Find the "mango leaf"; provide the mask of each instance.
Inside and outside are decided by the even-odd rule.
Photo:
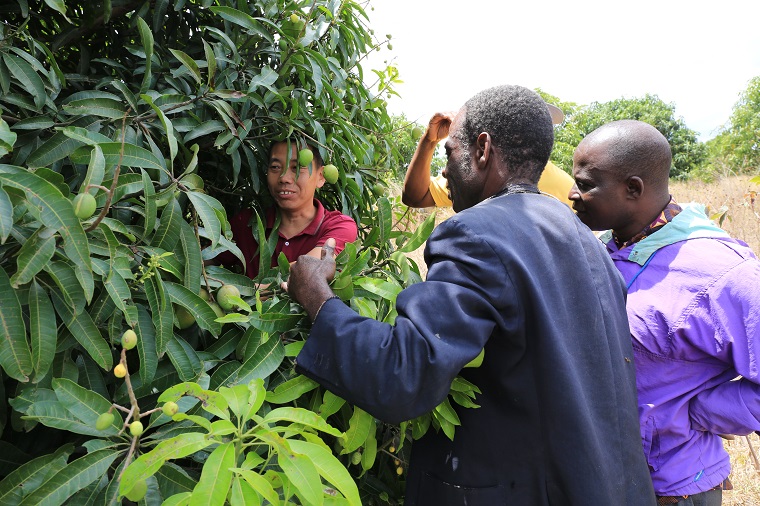
[[[198,127],[191,130],[184,136],[184,142],[187,143],[194,139],[225,130],[225,123],[218,120],[209,120],[200,124]]]
[[[0,483],[0,504],[12,505],[21,503],[23,497],[36,490],[40,485],[66,467],[69,455],[73,452],[73,445],[67,443],[52,454],[38,457],[25,463],[8,474]]]
[[[223,207],[219,201],[212,197],[200,192],[188,191],[187,195],[201,220],[203,222],[205,231],[211,240],[211,248],[215,247],[218,243],[221,235],[221,222],[217,215],[216,210],[223,211]]]
[[[33,97],[35,106],[39,111],[44,105],[47,97],[43,80],[40,77],[30,65],[20,57],[4,52],[2,56],[3,61],[10,72],[20,83],[23,89],[27,90]]]
[[[214,79],[217,67],[216,62],[216,56],[214,53],[213,49],[209,43],[202,39],[204,47],[204,52],[206,57],[207,69],[207,85],[213,89]]]
[[[26,337],[26,331],[21,306],[5,270],[0,266],[0,336],[0,364],[7,375],[21,382],[27,382],[33,370],[32,356]]]
[[[159,226],[155,233],[151,239],[150,244],[155,247],[168,251],[172,251],[176,245],[180,238],[181,230],[182,212],[181,208],[175,199],[172,199],[163,209]]]
[[[70,463],[63,469],[54,475],[31,494],[25,497],[19,506],[47,505],[62,504],[75,493],[103,476],[113,462],[122,452],[120,450],[102,449],[76,459]]]
[[[346,402],[345,400],[329,391],[330,390],[325,390],[323,394],[323,400],[317,412],[325,421],[331,415],[338,412],[340,409]]]
[[[144,93],[149,89],[152,77],[152,73],[151,69],[152,65],[152,60],[154,45],[154,38],[149,26],[142,17],[137,16],[137,26],[140,34],[142,46],[145,53],[144,61],[145,65],[143,77],[140,89],[140,94]]]
[[[194,503],[212,506],[223,506],[231,485],[233,475],[231,470],[235,465],[235,445],[232,441],[217,446],[204,463],[200,479],[194,490],[192,499]]]
[[[402,291],[402,287],[393,283],[377,278],[360,277],[354,280],[354,284],[375,295],[377,295],[391,302],[395,302],[397,295]]]
[[[30,168],[45,167],[50,165],[68,156],[75,151],[78,147],[82,146],[82,142],[69,138],[63,132],[58,132],[48,139],[28,156],[26,163]]]
[[[314,412],[302,408],[286,407],[280,407],[269,412],[263,419],[263,423],[270,423],[278,421],[288,421],[316,429],[327,433],[337,437],[342,435],[341,432],[330,425],[322,418]],[[369,415],[365,413],[373,421],[375,420]],[[366,438],[366,434],[362,441]]]
[[[203,83],[198,65],[191,57],[182,51],[177,49],[170,49],[171,53],[189,70],[191,77],[199,84]]]
[[[66,6],[63,0],[45,0],[46,4],[53,9],[63,15],[64,18],[71,24],[71,20],[67,17],[66,12]]]
[[[356,450],[364,444],[370,432],[375,430],[375,423],[374,419],[370,414],[355,406],[354,411],[349,423],[349,428],[340,439],[341,444],[343,447],[341,454],[346,454],[351,453]]]
[[[244,28],[253,34],[259,35],[271,44],[275,44],[271,34],[264,25],[248,14],[234,8],[221,6],[219,7],[210,7],[210,10],[224,19]]]
[[[56,290],[51,290],[51,294],[55,308],[58,313],[71,333],[99,366],[106,370],[110,370],[113,365],[113,359],[110,348],[101,335],[99,330],[92,320],[91,316],[86,312],[77,314],[73,313],[62,297]]]
[[[415,231],[407,241],[398,251],[405,253],[411,253],[420,247],[429,237],[435,227],[435,223],[436,213],[430,213],[423,223],[419,225]]]
[[[10,234],[13,227],[13,205],[7,192],[0,185],[0,245],[4,244]]]
[[[163,170],[164,166],[153,153],[146,149],[136,145],[125,142],[123,146],[124,152],[123,159],[121,156],[122,142],[104,142],[99,144],[104,156],[107,166],[112,167],[118,166],[121,160],[121,166],[126,167],[142,168]],[[90,157],[90,152],[93,147],[89,146],[83,146],[73,151],[69,156],[72,162],[76,164],[88,164]]]
[[[279,385],[272,391],[267,392],[266,397],[266,401],[275,404],[284,404],[292,401],[298,398],[305,393],[315,389],[318,385],[318,383],[303,375],[299,375]]]
[[[184,281],[183,285],[190,290],[196,293],[200,293],[200,284],[202,276],[202,261],[200,244],[191,225],[184,221],[180,223],[181,230],[180,233],[180,242],[185,263],[184,268]]]
[[[221,333],[221,324],[215,321],[217,316],[209,304],[197,295],[182,285],[172,282],[164,282],[164,286],[168,295],[173,303],[178,304],[184,307],[194,316],[199,326],[217,336]]]
[[[258,330],[271,334],[275,332],[282,332],[287,331],[293,328],[297,322],[303,318],[303,314],[285,314],[277,312],[263,313],[253,312],[249,320],[251,325]]]
[[[72,262],[84,269],[91,270],[90,256],[87,237],[79,220],[74,213],[72,204],[56,187],[33,173],[24,171],[11,174],[0,173],[0,183],[5,185],[23,190],[31,204],[40,208],[40,221],[51,230],[58,230],[64,240],[64,250]]]
[[[157,480],[162,494],[166,497],[185,492],[192,492],[197,482],[192,478],[179,466],[170,462],[166,462],[155,474]]]
[[[152,276],[146,280],[144,285],[152,317],[155,333],[156,344],[155,345],[158,356],[163,356],[169,341],[173,338],[173,312],[171,304],[169,303],[163,287],[163,282],[159,276]]]
[[[88,355],[81,354],[76,357],[76,365],[79,372],[78,384],[87,389],[97,393],[106,398],[112,397],[108,391],[102,370],[99,367]]]
[[[253,489],[272,505],[278,506],[281,504],[278,493],[274,489],[269,481],[263,476],[255,472],[245,469],[237,468],[233,468],[233,471],[245,479],[248,484],[250,484]]]
[[[26,118],[15,123],[13,126],[13,131],[22,130],[45,130],[54,126],[55,122],[48,116],[39,116],[35,117]]]
[[[269,339],[267,342],[262,344],[257,348],[255,353],[243,363],[237,373],[235,383],[246,383],[258,378],[266,378],[278,368],[284,358],[284,347],[279,339]]]
[[[163,127],[166,134],[170,153],[170,162],[173,163],[177,153],[177,140],[174,131],[173,125],[171,121],[157,105],[155,104],[150,96],[146,94],[142,94],[141,97],[154,111],[159,119]]]
[[[189,506],[192,498],[191,492],[186,492],[182,493],[176,494],[166,499],[160,506]]]
[[[112,141],[110,138],[96,131],[91,131],[81,127],[75,126],[66,126],[68,127],[59,128],[60,132],[70,139],[77,141],[77,147],[80,143],[89,146],[95,146],[99,143]],[[112,100],[119,100],[115,98]]]
[[[102,183],[105,173],[105,158],[99,145],[95,145],[91,153],[88,166],[88,170],[80,188],[80,193],[85,191],[85,189],[90,185],[99,185]],[[93,195],[97,194],[97,188],[88,190]]]
[[[314,463],[306,456],[288,450],[284,447],[278,447],[277,460],[279,465],[283,470],[291,483],[296,489],[296,494],[307,504],[318,506],[322,505],[324,500],[321,479]]]
[[[370,470],[374,465],[377,453],[377,441],[376,436],[371,430],[364,444],[363,449],[361,456],[361,465],[363,470],[366,471]]]
[[[141,174],[143,183],[143,193],[145,205],[144,208],[144,235],[147,237],[154,231],[157,217],[157,208],[155,195],[155,191],[152,180],[145,170],[141,170]]]
[[[74,100],[64,104],[63,109],[67,114],[78,116],[90,116],[102,117],[112,119],[119,119],[125,116],[126,110],[124,104],[120,101],[103,98],[90,98],[92,99]]]
[[[376,216],[378,224],[377,227],[380,232],[380,242],[382,243],[386,241],[391,235],[393,223],[393,217],[391,204],[387,198],[382,197],[377,200],[377,212]]]
[[[72,265],[62,259],[45,264],[45,270],[50,276],[61,291],[65,301],[75,314],[77,313],[84,312],[86,304],[86,300],[84,292],[81,287],[76,276],[76,273]]]
[[[2,157],[13,151],[13,148],[16,142],[17,138],[17,134],[11,130],[7,122],[0,117],[0,157]]]
[[[352,277],[357,275],[363,271],[367,267],[372,251],[368,249],[363,250],[357,257],[356,252],[356,245],[353,243],[347,243],[345,248],[341,255],[345,254],[349,255],[349,258],[345,265],[341,266],[341,276],[347,275]]]
[[[201,402],[202,408],[220,418],[226,419],[230,418],[227,411],[228,407],[227,402],[223,395],[217,392],[203,389],[198,383],[190,382],[174,385],[167,389],[159,397],[158,402],[178,401],[185,396],[195,397]]]
[[[191,381],[197,378],[203,370],[203,365],[193,348],[183,340],[175,336],[169,342],[166,350],[170,360],[179,374],[182,381]]]
[[[247,413],[251,392],[247,385],[236,385],[232,387],[220,387],[219,392],[226,400],[229,408],[240,421]]]
[[[239,476],[235,476],[232,481],[230,492],[230,506],[261,506],[261,500],[258,494],[249,483]]]
[[[108,411],[111,407],[111,402],[99,394],[85,388],[70,380],[63,378],[53,378],[52,383],[53,389],[60,403],[68,410],[70,414],[86,424],[94,427],[99,415]],[[123,424],[122,418],[118,410],[112,410],[114,420],[111,426],[100,432],[103,436],[112,436],[117,435]]]
[[[52,363],[55,352],[57,340],[57,329],[55,312],[47,292],[34,280],[30,286],[28,299],[29,309],[30,335],[32,359],[32,363],[35,373],[35,380],[42,378],[46,375]]]
[[[212,439],[207,439],[205,433],[188,432],[179,436],[164,440],[159,443],[150,451],[141,455],[127,467],[122,475],[119,490],[122,495],[132,489],[137,481],[144,480],[156,473],[162,467],[166,461],[186,457],[201,450],[214,443]]]
[[[441,404],[437,405],[434,411],[439,414],[445,419],[451,423],[455,425],[460,425],[461,423],[458,416],[456,412],[452,407],[447,397]]]
[[[22,416],[22,419],[36,421],[46,426],[79,434],[98,437],[103,433],[96,429],[94,422],[90,424],[85,423],[69,411],[64,404],[57,400],[41,400],[33,403],[26,411],[26,415]]]
[[[51,261],[56,249],[56,232],[42,227],[34,232],[30,238],[26,240],[18,252],[17,259],[17,270],[11,278],[11,284],[15,288],[28,283]]]
[[[291,439],[289,443],[291,450],[299,454],[307,456],[315,466],[322,477],[338,489],[348,501],[348,504],[353,505],[360,506],[361,502],[356,483],[350,474],[337,458],[328,450],[317,444],[305,441]]]
[[[156,337],[151,315],[147,309],[142,305],[137,305],[137,326],[134,328],[138,336],[137,349],[140,360],[139,376],[143,384],[149,384],[155,375],[158,364],[158,358],[156,352]]]
[[[117,307],[121,310],[130,326],[135,326],[137,323],[137,314],[135,306],[127,303],[131,300],[131,292],[127,283],[118,271],[112,268],[108,274],[107,278],[102,282]]]

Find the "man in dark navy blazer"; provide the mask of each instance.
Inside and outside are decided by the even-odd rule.
[[[328,284],[336,272],[328,241],[323,259],[303,257],[293,266],[286,288],[314,321],[310,336],[296,361],[300,372],[382,420],[396,424],[428,412],[445,399],[453,379],[459,374],[482,389],[477,409],[457,409],[460,422],[453,441],[432,429],[413,444],[404,505],[578,505],[655,505],[655,499],[639,435],[633,357],[625,306],[625,285],[600,242],[566,205],[538,191],[536,184],[549,157],[553,141],[551,116],[539,95],[520,86],[500,86],[478,93],[456,114],[445,149],[449,161],[444,172],[456,215],[439,225],[426,245],[427,280],[404,289],[397,298],[397,317],[394,326],[360,316],[334,296]],[[484,349],[485,353],[481,367],[461,369]]]

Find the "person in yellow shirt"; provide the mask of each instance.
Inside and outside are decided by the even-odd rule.
[[[454,113],[437,113],[430,119],[428,127],[421,139],[413,156],[406,174],[402,191],[402,202],[410,207],[420,208],[427,207],[450,207],[452,203],[449,196],[445,178],[441,175],[430,178],[430,167],[438,142],[448,137],[451,123],[454,117]],[[572,206],[568,196],[574,182],[571,176],[552,163],[548,162],[538,182],[539,190],[555,197],[567,205]],[[565,116],[559,108],[550,104],[546,104],[551,115],[553,124],[560,124]]]

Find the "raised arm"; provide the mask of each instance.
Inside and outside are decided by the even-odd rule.
[[[436,113],[430,120],[426,131],[419,142],[406,173],[402,193],[402,202],[411,207],[432,207],[436,204],[429,190],[430,182],[430,168],[437,144],[448,136],[449,128],[454,117],[454,113]]]

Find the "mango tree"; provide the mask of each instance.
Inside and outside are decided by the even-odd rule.
[[[117,504],[124,500],[148,504],[356,504],[397,503],[403,495],[403,471],[410,440],[429,430],[444,430],[451,438],[458,419],[449,399],[431,413],[401,426],[386,425],[294,372],[294,361],[310,325],[302,309],[277,288],[290,267],[282,258],[270,269],[272,241],[266,239],[261,219],[255,228],[265,266],[256,280],[205,262],[224,250],[241,255],[230,236],[228,217],[242,208],[268,206],[263,170],[273,140],[314,144],[339,173],[318,195],[325,204],[352,216],[360,224],[360,238],[339,255],[335,291],[359,313],[392,323],[396,295],[406,285],[420,280],[419,269],[405,254],[421,246],[433,228],[432,216],[415,229],[394,226],[406,215],[397,198],[378,197],[370,190],[402,160],[389,141],[393,128],[384,103],[398,77],[394,68],[366,71],[361,64],[366,55],[388,43],[373,36],[363,4],[349,0],[249,1],[215,0],[20,0],[1,6],[0,39],[0,423],[0,504]],[[450,400],[472,407],[476,386],[457,379]]]

